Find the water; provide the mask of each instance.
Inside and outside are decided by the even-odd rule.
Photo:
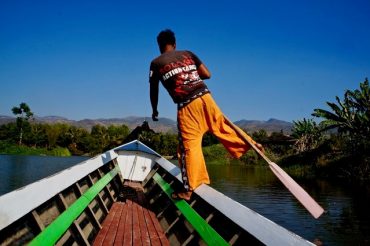
[[[268,168],[255,167],[248,167],[239,164],[235,165],[216,165],[208,164],[207,166],[211,179],[211,186],[237,201],[268,218],[276,223],[301,236],[310,241],[320,241],[325,245],[370,245],[370,194],[369,189],[351,186],[344,183],[334,183],[323,180],[315,180],[310,182],[296,181],[327,211],[318,219],[314,219],[306,210],[290,193],[273,174]]]
[[[291,231],[311,241],[319,240],[326,245],[370,245],[370,193],[369,189],[351,186],[345,183],[334,183],[323,180],[303,181],[297,182],[324,207],[326,213],[316,220],[306,211],[272,173],[268,168],[257,168],[249,167],[236,163],[229,165],[221,165],[208,163],[207,167],[211,178],[211,186],[237,201],[245,205]],[[0,195],[21,187],[40,179],[58,172],[74,165],[88,158],[85,157],[56,157],[0,155]]]
[[[0,196],[11,191],[22,187],[38,180],[56,173],[72,166],[89,158],[85,157],[61,157],[39,156],[27,156],[5,155],[0,155]]]

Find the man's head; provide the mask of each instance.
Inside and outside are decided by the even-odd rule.
[[[167,29],[162,31],[158,34],[157,39],[158,45],[161,53],[164,53],[168,47],[173,47],[173,50],[176,46],[176,40],[174,32],[169,29]]]

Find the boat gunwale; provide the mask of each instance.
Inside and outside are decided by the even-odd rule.
[[[297,244],[304,245],[316,245],[311,242],[272,221],[253,210],[241,204],[206,184],[203,184],[193,191],[196,194],[236,224],[265,244],[269,245],[277,243],[281,245]],[[158,157],[155,162],[182,183],[180,168],[175,165],[163,157]],[[261,226],[263,226],[264,230],[261,230]],[[244,218],[248,215],[248,219]]]
[[[7,193],[0,197],[0,231],[27,214],[47,201],[73,184],[85,177],[89,174],[113,160],[119,155],[113,150],[111,150],[77,164],[69,168],[18,189],[11,192]],[[27,203],[18,202],[23,200],[27,200]]]
[[[133,144],[137,146],[143,145],[147,149],[152,150],[144,144],[137,140],[131,142],[113,149],[95,157],[82,162],[70,168],[31,184],[20,189],[6,194],[0,197],[0,231],[9,225],[39,206],[77,181],[85,177],[92,172],[117,158],[121,152],[132,152],[132,151],[148,153],[147,151],[133,148],[128,150],[122,149],[122,146]],[[202,199],[236,224],[265,244],[269,244],[279,242],[283,242],[283,244],[299,244],[315,245],[310,242],[252,210],[221,193],[204,183],[194,191]],[[180,168],[153,151],[148,158],[149,158],[182,183]],[[29,192],[36,188],[36,191],[43,191],[46,184],[48,187],[47,192],[38,198],[37,202],[27,203],[17,203],[17,207],[7,205],[11,201],[18,201],[20,196],[22,200],[27,199],[31,201]],[[7,218],[3,217],[4,211],[11,211],[10,215],[11,221]],[[61,185],[49,187],[50,180]],[[69,182],[66,182],[65,177],[68,177]]]
[[[248,232],[262,242],[267,245],[279,243],[282,245],[288,245],[293,243],[293,245],[314,245],[313,243],[307,240],[285,228],[236,201],[206,184],[203,184],[193,191],[206,202],[243,229]],[[157,156],[154,160],[161,167],[175,178],[182,183],[181,172],[180,168],[161,156]],[[261,225],[265,229],[261,230]],[[248,219],[244,219],[247,215]],[[143,144],[146,148],[145,144]]]
[[[101,178],[84,193],[70,206],[62,213],[49,225],[34,238],[29,245],[44,245],[42,244],[52,245],[56,243],[60,238],[68,229],[72,225],[74,220],[78,218],[84,210],[88,207],[91,202],[107,184],[111,182],[116,175],[117,175],[119,171],[119,167],[117,166]]]

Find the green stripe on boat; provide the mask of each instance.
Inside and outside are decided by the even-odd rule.
[[[96,183],[91,187],[78,199],[66,210],[58,217],[36,237],[34,239],[29,245],[33,246],[36,245],[54,245],[60,238],[68,229],[73,222],[84,210],[96,196],[117,174],[119,171],[119,167],[117,166],[109,172]]]
[[[172,195],[173,190],[169,184],[157,173],[152,177],[161,188],[170,198],[183,215],[199,234],[204,241],[209,245],[230,245],[201,217],[185,200],[175,200],[171,198],[171,193]]]

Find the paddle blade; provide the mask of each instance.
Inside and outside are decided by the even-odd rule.
[[[300,186],[282,169],[275,163],[271,162],[269,162],[269,166],[272,171],[277,177],[288,189],[299,201],[312,215],[313,217],[317,219],[324,211],[324,210],[306,191]]]

